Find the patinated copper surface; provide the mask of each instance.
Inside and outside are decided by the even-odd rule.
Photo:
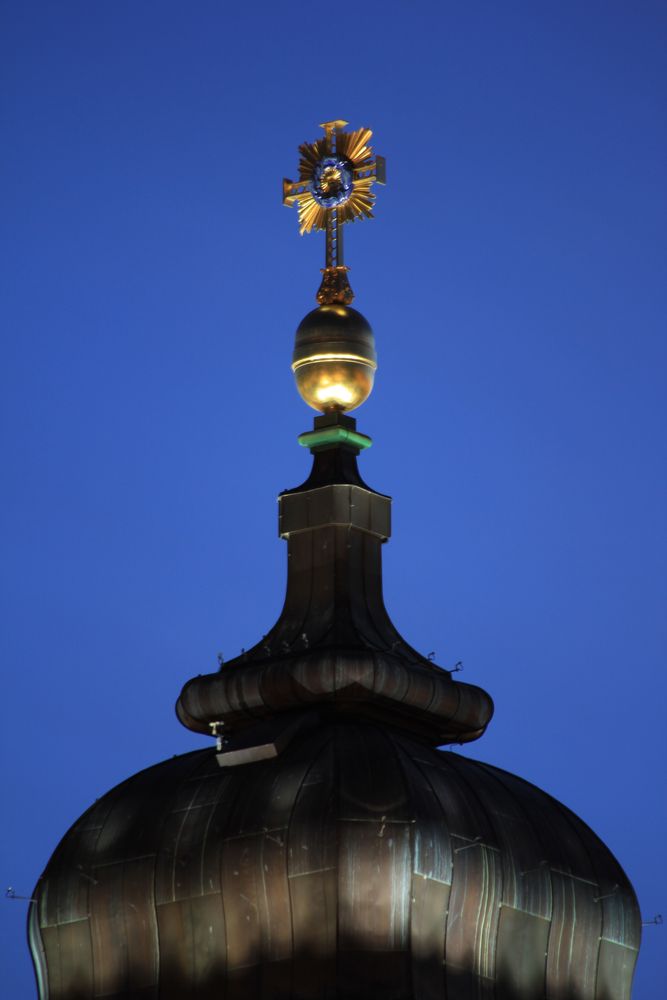
[[[276,759],[221,770],[212,749],[177,757],[138,774],[95,803],[64,838],[39,886],[35,936],[42,939],[51,1000],[100,997],[221,998],[347,998],[351,1000],[459,1000],[539,998],[554,1000],[628,1000],[640,931],[636,901],[621,868],[597,837],[571,812],[535,787],[497,768],[427,747],[391,727],[340,720],[305,728]]]

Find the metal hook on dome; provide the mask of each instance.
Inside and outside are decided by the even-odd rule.
[[[593,902],[598,902],[605,899],[610,898],[616,895],[620,888],[619,884],[615,884],[610,892],[604,895],[598,896],[593,896]]]
[[[527,870],[520,871],[520,875],[523,877],[528,874],[543,870],[546,867],[548,867],[549,863],[546,859],[542,859],[537,866]]]
[[[456,854],[469,849],[473,847],[480,846],[484,846],[482,842],[483,838],[480,836],[474,838],[472,842],[462,846],[454,849],[453,853]]]
[[[85,871],[82,864],[77,864],[76,869],[79,875],[94,885],[98,885],[99,883],[97,879],[92,875]]]

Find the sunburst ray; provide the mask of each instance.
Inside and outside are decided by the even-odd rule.
[[[339,223],[353,222],[365,218],[372,218],[375,196],[371,189],[378,178],[371,145],[372,131],[363,127],[349,132],[328,131],[325,136],[312,142],[302,143],[299,147],[299,181],[297,185],[287,182],[286,204],[297,204],[300,234],[326,229],[330,212],[336,211]]]
[[[338,153],[343,155],[352,162],[355,168],[359,168],[363,163],[372,159],[372,150],[368,144],[369,141],[372,136],[372,130],[365,128],[361,128],[349,133],[340,133],[337,137],[337,149]]]

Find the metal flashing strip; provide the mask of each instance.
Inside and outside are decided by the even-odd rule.
[[[361,450],[368,448],[372,445],[372,438],[351,429],[339,425],[335,425],[314,431],[302,433],[298,438],[298,442],[302,447],[306,447],[311,449],[324,445],[339,444],[346,443]]]
[[[344,484],[333,484],[302,492],[282,494],[279,499],[279,535],[285,539],[301,531],[311,531],[316,529],[336,526],[351,529],[359,529],[375,536],[382,541],[389,539],[391,532],[390,515],[391,503],[389,498],[354,485]],[[308,562],[310,557],[306,554],[305,558]]]

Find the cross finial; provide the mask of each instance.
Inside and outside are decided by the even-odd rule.
[[[320,304],[342,303],[349,304],[353,301],[354,295],[348,281],[343,254],[343,224],[365,217],[371,218],[375,196],[371,189],[374,183],[386,184],[385,159],[374,155],[369,142],[373,132],[365,127],[351,132],[342,131],[348,123],[342,120],[323,122],[324,136],[312,143],[303,143],[300,147],[299,180],[295,182],[285,179],[283,183],[283,204],[290,206],[297,204],[301,234],[316,230],[325,230],[325,265],[317,299]]]

